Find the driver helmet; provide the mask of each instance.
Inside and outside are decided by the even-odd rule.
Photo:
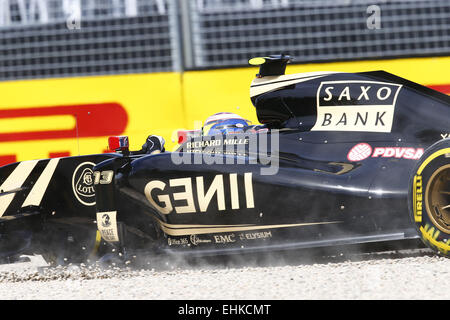
[[[220,112],[222,113],[217,113],[207,118],[204,125],[202,129],[202,134],[208,136],[217,135],[221,135],[233,133],[243,133],[247,127],[251,125],[251,121],[245,119],[239,115],[233,113],[227,112]]]

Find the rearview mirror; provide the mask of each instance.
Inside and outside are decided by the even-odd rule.
[[[108,147],[110,151],[127,153],[128,151],[129,153],[129,141],[128,136],[112,136],[108,138]]]

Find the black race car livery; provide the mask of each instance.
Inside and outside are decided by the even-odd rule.
[[[285,55],[251,59],[252,64],[260,64],[260,72],[250,86],[250,97],[264,130],[250,130],[240,134],[213,136],[196,135],[187,138],[175,151],[156,154],[135,154],[122,147],[120,152],[105,154],[19,162],[0,168],[0,254],[5,260],[27,252],[42,254],[48,261],[59,262],[63,259],[77,261],[99,256],[108,248],[114,248],[116,252],[154,252],[193,255],[225,254],[384,242],[418,239],[441,254],[447,255],[450,248],[450,167],[450,98],[446,95],[383,71],[354,73],[320,72],[285,75],[284,71],[289,60]]]

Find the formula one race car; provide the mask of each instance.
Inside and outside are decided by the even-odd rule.
[[[209,136],[197,135],[184,141],[176,151],[149,155],[129,152],[124,137],[117,137],[115,153],[16,163],[0,168],[0,255],[10,257],[26,252],[40,253],[50,261],[86,259],[92,253],[98,256],[112,248],[121,253],[154,252],[194,255],[213,255],[372,243],[386,243],[421,238],[425,244],[444,255],[448,254],[450,247],[450,139],[446,139],[450,129],[450,98],[446,95],[383,71],[355,73],[320,72],[283,75],[290,57],[282,55],[251,59],[251,64],[260,66],[260,71],[250,88],[250,96],[259,120],[268,130]]]

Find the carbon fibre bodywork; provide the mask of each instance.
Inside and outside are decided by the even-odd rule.
[[[416,209],[412,220],[411,205],[419,207],[421,191],[414,191],[411,201],[411,180],[418,188],[416,168],[436,145],[449,142],[450,97],[438,92],[382,71],[357,73],[324,72],[290,75],[273,75],[256,77],[250,88],[250,97],[263,127],[240,134],[192,138],[180,145],[177,151],[150,155],[109,154],[27,161],[0,167],[0,256],[6,259],[26,253],[43,254],[49,262],[82,261],[93,255],[98,257],[114,248],[116,253],[145,252],[159,252],[192,255],[224,254],[383,242],[420,238],[414,220],[420,215]],[[439,160],[439,166],[450,161],[445,157]]]
[[[92,178],[92,169],[95,164],[110,158],[120,156],[115,154],[100,154],[94,155],[25,161],[0,167],[0,261],[12,261],[22,254],[42,254],[49,262],[78,261],[84,260],[91,254],[96,243],[95,204],[95,197]]]
[[[114,175],[110,182],[96,184],[97,216],[100,232],[111,245],[124,249],[133,250],[150,248],[164,251],[191,254],[225,254],[235,252],[278,250],[419,238],[409,212],[408,192],[414,169],[427,148],[444,138],[449,129],[450,101],[448,96],[382,71],[349,74],[331,72],[257,78],[252,84],[250,94],[260,122],[267,125],[268,131],[196,139],[185,142],[177,152],[109,160],[99,164],[94,169],[100,177],[104,171]]]

